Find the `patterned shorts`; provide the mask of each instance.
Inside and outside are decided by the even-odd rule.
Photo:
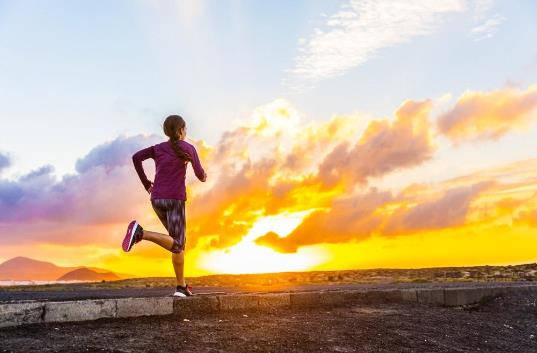
[[[186,238],[185,231],[186,226],[185,209],[185,200],[169,199],[155,199],[151,201],[152,206],[158,217],[174,241],[173,245],[170,251],[174,253],[179,253],[185,249]]]

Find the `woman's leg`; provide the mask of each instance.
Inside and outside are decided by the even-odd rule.
[[[144,230],[143,233],[142,239],[150,241],[155,243],[170,251],[174,243],[173,239],[170,235]],[[167,212],[171,205],[170,200],[160,200],[159,199],[150,201],[154,210],[157,216],[162,223],[167,230],[168,228]]]
[[[172,261],[176,277],[177,285],[179,286],[183,286],[183,288],[186,284],[184,276],[184,255],[185,251],[184,250],[178,253],[172,253]]]
[[[167,250],[171,250],[174,244],[174,240],[171,236],[155,232],[144,230],[142,239],[151,241],[161,246]],[[184,276],[184,255],[185,251],[183,250],[177,253],[172,252],[172,262],[174,270],[176,277],[177,285],[184,287],[186,284]]]
[[[172,246],[173,246],[174,242],[173,238],[171,236],[156,232],[149,231],[147,230],[143,230],[143,235],[141,239],[150,241],[161,246],[167,250],[171,250]]]
[[[185,237],[186,220],[185,217],[185,201],[181,200],[175,200],[171,209],[168,213],[167,218],[170,234],[174,240],[176,245],[172,252],[172,262],[178,286],[185,286],[184,269]]]
[[[182,286],[186,285],[184,277],[184,252],[186,220],[185,213],[185,203],[181,200],[161,200],[157,199],[152,202],[154,210],[164,226],[168,231],[170,235],[165,235],[160,233],[145,231],[143,238],[152,241],[168,250],[172,252],[172,262],[176,276],[177,285]]]

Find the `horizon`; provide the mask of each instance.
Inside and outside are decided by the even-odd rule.
[[[213,273],[189,276],[186,277],[192,278],[223,275],[221,276],[259,275],[285,273],[298,273],[321,272],[334,272],[357,271],[393,270],[429,270],[448,268],[468,268],[491,267],[512,267],[532,265],[537,265],[537,261],[535,262],[500,264],[467,265],[447,266],[425,267],[408,267],[404,268],[388,267],[358,268],[343,268],[335,270],[326,269],[324,270],[309,270],[261,272],[227,273]],[[1,265],[6,262],[19,258],[49,263],[59,267],[70,268],[75,268],[73,271],[81,269],[94,269],[95,267],[83,265],[60,266],[49,260],[42,260],[34,258],[30,258],[23,256],[16,256],[0,262]],[[119,281],[127,279],[142,278],[173,278],[172,274],[168,276],[142,276],[138,277],[133,274],[116,272],[114,269],[97,268],[101,270],[106,270],[123,277],[119,279]],[[17,282],[34,281],[38,282],[41,280],[0,280],[0,282],[8,282],[12,281]],[[89,282],[93,282],[90,280],[75,280],[73,281]],[[54,280],[48,280],[44,282],[58,282]],[[124,277],[127,275],[133,277]]]
[[[385,268],[381,267],[377,268],[355,268],[332,270],[317,270],[295,271],[266,272],[244,273],[217,273],[194,276],[187,276],[190,278],[217,276],[223,276],[260,275],[258,276],[266,275],[287,274],[315,273],[334,272],[373,271],[394,270],[401,271],[410,270],[408,271],[425,270],[454,269],[466,269],[486,267],[513,267],[537,265],[537,261],[532,263],[528,263],[501,265],[486,265],[466,266],[430,267],[408,268]],[[109,271],[116,275],[120,275],[119,279],[107,280],[104,282],[110,282],[127,280],[132,279],[155,278],[173,278],[173,276],[145,276],[141,277],[126,273],[118,273],[113,271]],[[27,279],[23,280],[0,280],[0,282],[48,282],[52,283],[57,282],[64,282],[68,283],[73,282],[102,282],[99,280],[40,280]],[[104,270],[105,269],[80,265],[78,266],[66,267],[72,269],[65,273],[71,273],[83,269],[94,270],[92,269]],[[17,256],[0,263],[0,265],[15,259],[20,258],[41,262],[42,260],[35,259],[22,256]],[[51,261],[43,261],[53,265],[58,266]]]
[[[195,146],[209,178],[201,184],[187,167],[187,243],[185,275],[189,277],[222,274],[524,265],[537,262],[537,48],[536,2],[525,0],[513,4],[490,0],[445,0],[432,3],[363,0],[274,2],[156,1],[73,4],[63,0],[53,4],[0,0],[0,91],[0,142],[0,263],[19,256],[67,267],[86,266],[145,277],[172,277],[169,254],[151,243],[142,242],[127,254],[119,246],[129,220],[136,219],[147,229],[164,232],[132,165],[131,156],[136,151],[165,140],[160,124],[168,114],[179,113],[188,122],[187,141]],[[143,163],[152,181],[154,163]]]

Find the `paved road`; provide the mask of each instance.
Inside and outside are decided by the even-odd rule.
[[[173,288],[166,287],[162,288],[135,288],[109,289],[89,288],[82,285],[74,285],[63,291],[43,290],[13,291],[0,287],[0,302],[35,300],[62,301],[89,299],[117,298],[130,297],[157,297],[168,296],[173,293]],[[397,283],[375,284],[326,284],[294,285],[274,287],[252,288],[228,287],[194,287],[194,293],[200,295],[242,292],[278,292],[301,291],[335,290],[348,289],[378,289],[425,288],[440,287],[444,288],[453,287],[489,286],[516,285],[516,284],[525,285],[531,284],[531,282],[454,282],[450,283],[442,282],[437,283]]]

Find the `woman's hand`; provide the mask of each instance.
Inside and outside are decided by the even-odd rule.
[[[207,178],[207,173],[205,172],[204,171],[204,175],[202,180],[200,181],[205,182]]]

